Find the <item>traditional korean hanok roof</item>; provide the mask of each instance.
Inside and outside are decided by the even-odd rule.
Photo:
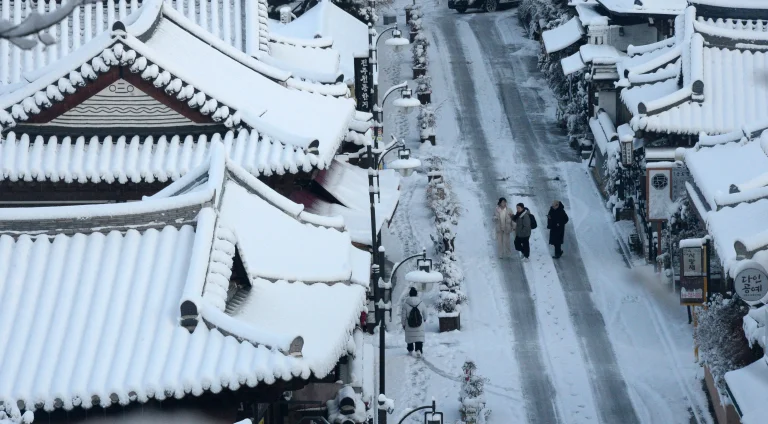
[[[339,216],[343,217],[347,229],[353,242],[368,246],[371,246],[371,233],[370,200],[368,193],[368,179],[366,170],[335,159],[329,168],[319,173],[315,180],[334,199],[324,199],[307,191],[297,191],[291,195],[291,199],[304,205],[308,211],[325,216]],[[398,205],[400,193],[400,176],[392,169],[379,171],[379,184],[380,196],[375,196],[376,226],[377,232],[381,230],[384,224],[390,222]]]
[[[346,82],[354,79],[353,57],[368,56],[368,29],[366,25],[328,0],[320,0],[316,5],[291,22],[285,24],[275,21],[270,21],[270,37],[273,42],[272,47],[277,43],[304,43],[309,42],[316,43],[320,40],[329,40],[332,44],[333,49],[340,53],[340,70]]]
[[[226,159],[222,147],[210,160],[218,166],[199,167],[157,196],[133,203],[49,208],[2,209],[0,234],[0,301],[4,306],[0,312],[0,403],[17,403],[24,409],[90,407],[193,395],[300,378],[325,377],[347,351],[353,330],[365,305],[365,285],[349,284],[354,250],[346,234],[320,226],[303,224],[301,207],[247,180],[249,174]],[[253,256],[258,245],[273,246],[288,271],[297,271],[309,280],[332,280],[319,284],[266,280],[258,275],[263,271]],[[230,276],[236,260],[242,260],[250,285],[240,306],[226,302]],[[251,223],[264,230],[259,232],[232,212],[257,197],[266,205],[248,211]],[[260,221],[292,219],[298,226],[283,234]],[[323,264],[303,253],[302,242],[319,251],[315,253],[331,260]],[[15,232],[10,229],[28,226],[45,229],[42,233]],[[290,272],[284,275],[290,281],[299,275]],[[180,211],[194,220],[178,219]]]
[[[641,59],[630,52],[632,63],[626,62],[622,65],[624,79],[618,83],[624,87],[621,97],[634,116],[631,121],[632,129],[666,133],[695,134],[702,132],[714,135],[734,131],[753,122],[762,121],[768,110],[768,86],[763,80],[768,71],[768,60],[765,52],[756,48],[758,44],[768,43],[768,37],[764,37],[761,25],[750,21],[749,25],[738,24],[736,28],[723,28],[734,23],[708,21],[696,14],[696,8],[689,7],[682,18],[673,44],[656,43],[648,48],[639,48]]]
[[[101,34],[110,30],[115,21],[129,22],[129,16],[136,14],[145,0],[114,0],[107,2],[88,2],[78,7],[62,22],[54,26],[49,31],[59,41],[46,49],[42,44],[31,50],[23,50],[5,41],[0,41],[0,86],[28,81],[29,75],[24,75],[54,64]],[[268,40],[267,7],[266,0],[255,1],[243,0],[218,1],[214,0],[165,0],[168,5],[207,32],[238,50],[255,55],[268,54],[269,50]],[[18,23],[32,11],[43,14],[49,12],[60,6],[57,2],[32,2],[5,0],[0,3],[0,13],[11,22]]]
[[[124,69],[140,81],[152,81],[147,85],[156,87],[158,96],[168,96],[170,102],[183,101],[187,107],[209,117],[210,122],[220,122],[229,127],[245,126],[282,143],[303,149],[316,148],[319,159],[329,161],[349,129],[349,123],[354,115],[353,100],[328,97],[294,89],[305,83],[287,78],[289,74],[258,61],[216,39],[158,0],[148,1],[127,28],[118,21],[112,30],[103,33],[28,83],[0,97],[0,125],[7,126],[29,120],[31,116],[52,110],[66,97],[79,91],[77,87],[100,81],[99,77],[114,68]],[[284,81],[285,86],[270,79],[265,74]]]
[[[689,194],[706,224],[719,256],[727,271],[731,271],[737,262],[736,241],[743,244],[746,250],[755,250],[768,244],[764,234],[768,229],[763,218],[768,212],[768,132],[763,131],[761,136],[753,138],[749,129],[727,134],[711,136],[702,133],[696,147],[685,151],[684,159],[693,179],[693,185],[689,190]]]
[[[597,0],[597,2],[611,12],[619,16],[626,15],[678,15],[682,13],[687,5],[687,0]]]
[[[217,133],[210,137],[206,135],[178,137],[126,136],[84,137],[31,136],[12,132],[0,137],[0,180],[19,181],[47,181],[72,183],[101,182],[120,184],[130,182],[175,181],[208,159],[212,145],[222,141],[229,158],[255,176],[267,176],[310,172],[314,169],[323,169],[327,166],[315,154],[262,137],[255,131],[241,129],[236,132],[231,130],[221,136]]]

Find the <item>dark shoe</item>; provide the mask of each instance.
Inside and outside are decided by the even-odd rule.
[[[554,256],[554,258],[559,259],[563,254],[561,251],[560,253],[556,253]]]

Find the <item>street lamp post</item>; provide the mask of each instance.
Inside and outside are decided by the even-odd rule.
[[[391,299],[385,300],[385,294],[386,286],[381,277],[384,273],[384,250],[379,241],[376,219],[376,197],[378,193],[380,199],[380,191],[378,187],[378,170],[386,155],[395,150],[399,152],[397,161],[401,161],[397,169],[403,176],[422,164],[419,160],[410,158],[410,150],[406,148],[404,142],[399,142],[393,137],[393,142],[382,151],[374,152],[370,142],[366,147],[366,154],[368,158],[368,174],[371,227],[371,242],[374,261],[372,268],[372,280],[374,285],[375,315],[379,328],[380,359],[379,370],[380,378],[379,391],[382,396],[385,392],[385,336],[386,326],[384,318],[384,311],[391,308]],[[379,424],[386,424],[386,409],[379,408]],[[422,256],[426,256],[425,250]]]
[[[402,424],[407,417],[418,411],[429,409],[431,409],[431,412],[425,412],[425,416],[424,420],[425,424],[443,424],[443,413],[436,410],[436,402],[433,397],[431,405],[427,405],[416,408],[412,410],[405,415],[399,420],[398,424]]]

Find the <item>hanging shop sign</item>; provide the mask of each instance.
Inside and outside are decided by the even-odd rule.
[[[745,301],[750,304],[755,304],[761,301],[768,293],[768,276],[764,268],[759,264],[750,260],[748,264],[744,264],[734,279],[734,288],[736,293]]]

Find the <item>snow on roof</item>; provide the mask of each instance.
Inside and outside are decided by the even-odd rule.
[[[345,81],[350,81],[354,79],[354,57],[368,56],[368,29],[366,25],[340,8],[331,1],[327,0],[321,0],[316,5],[294,20],[287,24],[276,23],[270,26],[273,39],[278,40],[275,35],[300,39],[312,39],[318,35],[322,37],[329,38],[333,41],[333,49],[340,53],[341,64],[340,68],[345,77]]]
[[[274,283],[261,279],[254,279],[244,302],[232,317],[247,324],[263,327],[280,334],[296,332],[301,335],[304,340],[302,355],[305,361],[318,364],[315,372],[319,375],[326,375],[332,370],[339,358],[346,353],[348,342],[362,311],[366,309],[366,288],[358,285],[349,286],[342,284],[329,285],[321,284],[288,283],[282,280]]]
[[[670,15],[677,15],[683,12],[687,5],[687,0],[596,0],[607,9],[618,14],[639,14]]]
[[[17,239],[6,236],[0,237],[4,273],[0,277],[0,301],[5,306],[0,313],[0,400],[7,403],[21,401],[28,410],[40,407],[47,409],[101,406],[184,396],[187,392],[197,396],[208,390],[217,392],[223,388],[237,390],[241,385],[252,387],[263,382],[269,384],[278,379],[309,378],[312,369],[307,359],[291,357],[265,346],[239,342],[201,324],[191,333],[179,325],[179,302],[184,288],[196,234],[191,226],[176,228],[169,226],[161,230],[82,234],[52,238],[21,236]],[[7,261],[15,261],[17,265],[9,268]]]
[[[577,52],[561,60],[561,64],[563,71],[566,76],[579,71],[585,68],[586,66],[581,57],[581,52]]]
[[[33,181],[113,183],[167,181],[174,181],[201,164],[208,157],[212,143],[223,142],[229,158],[256,176],[282,175],[288,173],[309,172],[316,168],[323,169],[326,165],[314,154],[265,138],[260,138],[257,132],[244,130],[237,131],[228,131],[223,138],[217,133],[210,137],[204,135],[180,137],[113,137],[52,137],[32,136],[10,132],[0,140],[0,180],[21,181]]]
[[[594,61],[598,61],[602,64],[613,64],[620,60],[620,58],[624,56],[624,53],[612,46],[608,45],[603,45],[587,44],[581,46],[579,49],[582,59],[586,64]]]
[[[271,43],[270,48],[270,55],[261,57],[263,61],[276,67],[290,71],[295,76],[313,81],[325,83],[335,83],[340,74],[340,56],[339,52],[333,49],[322,49],[278,43]]]
[[[349,281],[352,273],[351,242],[349,235],[330,229],[317,227],[299,222],[294,218],[275,208],[262,198],[236,183],[230,181],[225,183],[220,214],[220,225],[229,229],[235,234],[242,259],[246,269],[251,276],[274,280],[281,279],[290,281],[323,282]]]
[[[583,3],[579,2],[575,7],[578,16],[582,25],[587,27],[591,25],[608,25],[609,21],[609,18],[601,14],[597,9],[597,2],[589,3]]]
[[[638,105],[643,102],[663,97],[673,93],[678,90],[678,85],[676,79],[672,78],[651,84],[638,85],[623,89],[620,94],[621,99],[633,115],[638,115]]]
[[[239,125],[240,120],[265,135],[300,148],[307,148],[317,139],[320,157],[329,160],[348,130],[348,125],[354,113],[354,102],[350,99],[338,99],[309,93],[321,86],[290,79],[290,75],[262,63],[229,46],[201,30],[174,11],[163,8],[162,4],[147,2],[136,22],[128,27],[129,33],[134,33],[145,41],[118,30],[105,33],[62,61],[56,68],[26,86],[0,97],[0,108],[11,109],[11,114],[0,110],[0,125],[14,125],[16,120],[23,120],[62,99],[64,93],[74,93],[74,86],[96,78],[98,72],[106,72],[112,65],[129,65],[132,72],[141,72],[142,79],[153,80],[155,87],[165,87],[166,91],[195,108],[230,127]],[[288,89],[264,76],[284,79],[286,84],[299,90]],[[153,32],[146,34],[142,32],[151,27]],[[335,94],[336,87],[328,88]],[[291,125],[298,121],[303,125]]]
[[[692,4],[697,4],[722,7],[733,8],[756,9],[768,9],[768,4],[766,4],[764,0],[687,0]]]
[[[320,171],[314,180],[319,184],[341,203],[349,208],[361,211],[370,211],[370,206],[368,176],[368,170],[341,161],[335,158],[333,162],[326,170]],[[381,215],[382,219],[389,221],[393,215],[399,201],[399,194],[400,178],[395,170],[378,170],[380,196],[376,195],[376,216]]]
[[[542,39],[547,53],[553,53],[564,49],[579,41],[585,33],[584,29],[578,17],[573,17],[566,23],[554,29],[545,31],[542,34]]]
[[[610,117],[604,110],[600,109],[596,118],[589,118],[589,125],[598,147],[603,154],[609,153],[610,145],[614,149],[618,147],[619,136],[615,126]]]
[[[708,231],[713,238],[720,259],[723,263],[726,273],[737,263],[737,256],[734,245],[735,241],[747,238],[766,226],[764,216],[768,216],[768,199],[763,199],[750,203],[740,203],[733,207],[727,206],[717,211],[713,210],[708,213],[706,218]]]
[[[134,20],[141,4],[148,3],[134,0],[115,0],[108,2],[88,2],[78,7],[60,23],[52,27],[58,41],[53,46],[45,48],[42,44],[28,51],[4,42],[0,42],[0,86],[34,80],[41,69],[54,65],[62,59],[104,32],[109,32],[114,22],[118,20],[128,24]],[[264,50],[264,46],[259,46],[258,36],[261,29],[268,31],[267,23],[261,23],[259,17],[266,18],[266,8],[259,7],[252,9],[256,2],[245,0],[233,0],[229,2],[214,2],[210,0],[164,0],[168,5],[212,35],[235,48],[243,51],[256,50]],[[47,12],[59,5],[55,2],[29,2],[20,1],[0,4],[0,11],[14,23],[18,23],[28,13],[27,8],[31,6],[38,12]]]
[[[747,424],[756,424],[764,421],[765,409],[768,402],[768,365],[763,357],[743,368],[725,373],[724,377],[727,384],[729,395],[740,412],[740,422]]]
[[[675,107],[657,114],[648,116],[644,119],[645,129],[651,131],[667,131],[675,133],[697,134],[702,131],[712,134],[725,133],[741,128],[743,125],[762,120],[768,113],[768,84],[763,80],[768,73],[768,55],[763,52],[742,51],[705,47],[703,51],[703,61],[705,68],[703,72],[703,83],[705,94],[703,102],[687,101]]]
[[[687,150],[685,157],[685,162],[697,186],[702,193],[710,207],[716,209],[718,204],[718,197],[729,193],[731,184],[737,186],[748,183],[768,172],[768,155],[761,144],[763,144],[763,140],[756,140],[743,144],[738,142]],[[716,168],[717,172],[713,172]]]
[[[168,19],[161,19],[150,38],[144,43],[152,51],[151,60],[156,63],[158,59],[172,67],[174,75],[183,75],[183,79],[195,84],[196,88],[224,103],[230,105],[241,112],[243,121],[262,132],[289,144],[305,148],[314,140],[320,141],[320,156],[327,159],[334,153],[346,132],[354,113],[354,105],[352,99],[338,99],[285,88],[254,72],[242,62],[211,47],[205,42]],[[282,130],[283,134],[269,134],[273,128]],[[288,135],[293,136],[288,140],[283,139]],[[247,62],[248,58],[239,58]]]

